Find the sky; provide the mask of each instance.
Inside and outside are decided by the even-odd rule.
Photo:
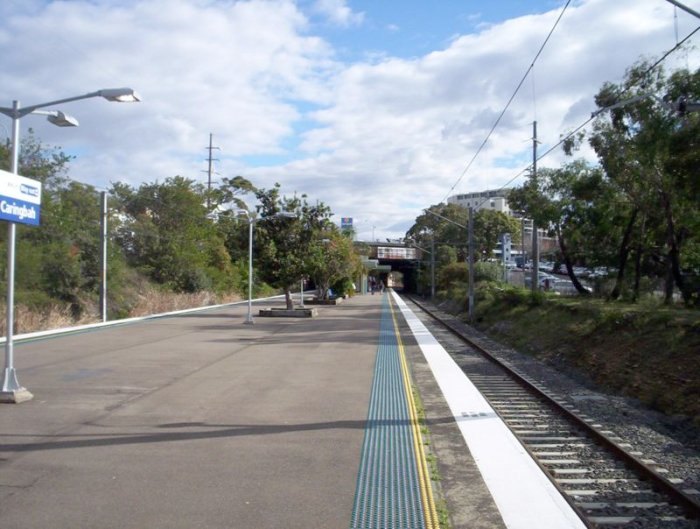
[[[80,120],[80,128],[55,128],[39,115],[22,118],[21,135],[31,127],[40,141],[73,156],[69,177],[105,189],[120,181],[136,187],[180,175],[206,184],[209,135],[213,134],[214,182],[241,174],[263,189],[280,183],[283,195],[306,194],[309,202],[323,201],[339,219],[352,216],[358,240],[381,240],[402,238],[424,209],[452,195],[523,184],[522,172],[532,160],[533,121],[537,122],[539,150],[545,153],[564,134],[586,121],[595,108],[594,97],[604,82],[620,83],[629,67],[641,58],[657,58],[700,25],[699,19],[664,0],[572,0],[527,78],[485,146],[479,150],[567,3],[562,0],[240,0],[1,0],[0,5],[0,106],[11,107],[14,99],[27,106],[93,92],[103,88],[132,87],[143,97],[140,103],[118,104],[96,97],[48,108],[62,110]],[[667,69],[700,67],[697,35],[686,50],[676,52],[663,62]],[[541,167],[558,167],[566,160],[558,149],[537,164]],[[11,120],[0,115],[0,135],[7,135]],[[700,12],[700,0],[684,0],[684,5]],[[246,197],[251,209],[255,198]]]

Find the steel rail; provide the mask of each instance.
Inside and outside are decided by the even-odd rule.
[[[677,487],[670,481],[605,435],[574,412],[568,409],[557,399],[535,385],[504,362],[499,359],[484,347],[463,334],[458,328],[445,321],[423,304],[412,297],[403,295],[423,311],[453,334],[473,348],[490,361],[494,363],[504,370],[516,381],[522,386],[549,404],[556,412],[565,417],[590,436],[597,442],[609,450],[618,457],[634,471],[638,472],[642,478],[648,479],[658,491],[669,496],[672,502],[683,508],[690,518],[700,519],[700,501],[694,498]]]

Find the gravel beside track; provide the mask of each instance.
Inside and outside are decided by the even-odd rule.
[[[428,307],[442,319],[447,320],[465,336],[490,352],[501,360],[514,367],[516,371],[535,381],[549,392],[561,396],[575,409],[578,415],[586,417],[587,422],[596,424],[599,430],[604,430],[607,436],[625,445],[626,449],[645,462],[653,461],[653,466],[668,479],[676,483],[688,494],[700,499],[700,452],[692,446],[679,441],[687,432],[672,431],[667,417],[637,405],[629,399],[600,392],[538,360],[497,343],[478,331],[432,305]],[[420,317],[438,339],[452,355],[460,347],[448,338],[449,332],[430,322],[426,315],[421,313]],[[688,522],[668,520],[659,524],[659,527],[689,527]],[[628,528],[637,527],[636,522],[626,523],[621,521],[620,525]],[[700,520],[697,524],[691,523],[691,527],[700,526]],[[591,499],[588,503],[593,505],[597,500]]]

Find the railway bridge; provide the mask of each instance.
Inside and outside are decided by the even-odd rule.
[[[420,249],[397,242],[387,242],[371,241],[362,243],[370,249],[366,262],[371,273],[378,276],[388,286],[401,286],[405,292],[413,293],[417,291],[418,278],[420,273],[420,263],[423,257],[423,253]]]

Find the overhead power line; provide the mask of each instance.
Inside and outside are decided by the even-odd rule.
[[[644,77],[655,68],[672,53],[678,49],[694,35],[700,30],[700,25],[688,35],[684,39],[677,43],[674,47],[670,49],[659,59],[652,64],[640,77],[640,79]],[[625,87],[630,88],[631,86]]]
[[[560,139],[561,140],[536,158],[537,163],[547,156],[587,126],[598,115],[594,112],[590,117],[570,132]],[[672,53],[677,50],[700,30],[700,25],[672,48],[665,52],[661,57],[645,70],[645,71],[638,79],[642,79],[668,57]],[[515,175],[496,191],[503,191],[518,178],[530,170],[533,164],[530,164]],[[476,206],[477,209],[486,202],[486,199]],[[633,84],[624,87],[627,89],[631,88]]]
[[[461,181],[481,152],[495,130],[525,81],[530,73],[549,40],[559,23],[572,0],[568,0],[564,6],[553,26],[536,54],[531,64],[526,71],[515,90],[496,120],[486,137],[480,145],[476,152],[463,171],[455,183],[450,189],[443,199],[443,201],[447,198]]]

